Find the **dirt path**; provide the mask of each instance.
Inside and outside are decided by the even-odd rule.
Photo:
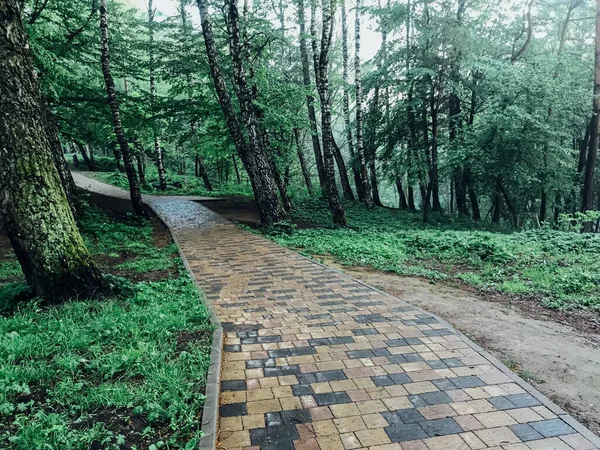
[[[516,365],[521,374],[530,375],[529,381],[550,398],[570,412],[596,433],[600,433],[600,336],[579,332],[569,326],[546,320],[536,320],[504,304],[488,302],[474,293],[460,288],[416,278],[403,277],[378,272],[364,268],[340,266],[330,261],[323,262],[347,273],[353,277],[365,282],[412,304],[439,315],[508,365]]]

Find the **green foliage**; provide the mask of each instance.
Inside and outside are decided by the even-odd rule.
[[[161,191],[158,186],[158,179],[153,168],[147,172],[147,182],[141,186],[143,194],[160,195],[172,195],[195,196],[215,197],[227,195],[237,195],[248,196],[252,195],[252,187],[247,183],[238,184],[234,182],[230,182],[215,186],[213,191],[207,191],[204,186],[200,178],[183,175],[169,174],[167,180],[168,187],[166,191]],[[124,189],[128,189],[128,183],[126,175],[118,171],[111,172],[96,172],[88,174],[98,180]],[[152,182],[156,179],[156,183]]]
[[[204,402],[204,385],[209,362],[212,327],[207,310],[196,288],[184,271],[173,243],[161,249],[154,247],[151,222],[129,215],[114,218],[96,208],[87,207],[82,210],[81,229],[87,245],[95,255],[128,255],[128,261],[121,265],[130,270],[154,271],[175,267],[174,277],[151,282],[131,283],[124,279],[108,275],[107,279],[122,294],[118,297],[97,301],[82,300],[46,308],[38,299],[31,299],[26,283],[13,283],[0,288],[0,442],[0,447],[31,450],[51,448],[70,449],[104,448],[119,449],[133,438],[138,448],[193,448],[200,436],[199,416]]]
[[[16,260],[9,260],[0,262],[0,284],[16,280],[22,278],[22,272],[20,266]]]
[[[517,232],[507,232],[489,227],[473,225],[467,221],[453,221],[444,216],[433,216],[429,224],[423,224],[417,214],[380,208],[369,210],[359,205],[348,204],[347,213],[351,229],[320,228],[296,229],[289,227],[284,233],[274,229],[267,235],[280,244],[291,247],[311,256],[329,256],[343,263],[369,267],[402,275],[419,275],[434,278],[455,277],[480,288],[497,290],[509,294],[532,295],[539,297],[547,307],[561,309],[575,308],[600,310],[600,261],[596,260],[600,249],[600,236],[546,229]],[[326,205],[316,201],[300,203],[294,214],[299,221],[308,221],[323,226],[327,221],[328,211]]]

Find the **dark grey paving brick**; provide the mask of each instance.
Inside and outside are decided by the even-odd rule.
[[[506,396],[507,400],[513,403],[515,406],[520,408],[525,407],[529,407],[540,406],[541,402],[531,395],[529,394],[516,394],[514,395],[510,395]]]
[[[275,377],[292,375],[296,375],[300,373],[300,369],[298,365],[291,365],[287,366],[275,367],[264,368],[264,377]]]
[[[243,391],[247,390],[246,380],[229,380],[227,381],[222,381],[221,384],[221,390],[222,392],[231,391]]]
[[[465,376],[463,377],[451,378],[449,379],[456,387],[461,389],[478,387],[487,385],[481,379],[475,376]]]
[[[306,384],[300,384],[296,385],[293,385],[292,388],[293,395],[296,396],[312,395],[314,394],[313,390],[311,386]]]
[[[439,390],[443,391],[448,390],[452,390],[456,389],[456,385],[455,387],[450,380],[451,379],[442,379],[438,380],[432,380],[432,382]]]
[[[376,387],[381,387],[390,386],[395,384],[389,376],[385,375],[381,375],[379,376],[372,376],[371,379],[373,383],[374,383]]]
[[[231,403],[233,404],[228,404],[220,406],[220,417],[227,417],[242,416],[247,415],[247,407],[246,403]]]
[[[282,426],[283,424],[283,420],[279,412],[270,412],[265,414],[265,426],[267,427],[278,426]]]
[[[441,419],[436,419],[423,422],[419,424],[429,437],[442,436],[451,434],[455,434],[463,432],[463,430],[454,419],[450,418],[445,418]]]
[[[423,439],[430,437],[428,435],[418,423],[414,423],[412,424],[399,424],[384,428],[386,433],[392,442],[403,442],[416,440]]]
[[[395,412],[395,413],[403,423],[407,424],[426,421],[425,419],[417,409],[411,408],[406,409],[402,409]]]
[[[282,418],[285,425],[292,425],[300,423],[308,423],[312,422],[312,417],[308,409],[298,409],[294,410],[289,410],[281,411],[280,414]]]
[[[315,375],[317,382],[325,382],[345,380],[347,379],[347,377],[342,370],[328,370],[330,371],[316,372]]]
[[[434,405],[452,403],[452,399],[444,392],[435,391],[437,392],[431,392],[420,394],[421,399],[422,399],[429,405]]]
[[[509,426],[512,432],[523,441],[526,442],[526,441],[542,439],[544,437],[528,424],[520,424],[514,425]]]
[[[529,424],[530,426],[546,438],[560,436],[575,433],[575,430],[563,421],[559,419],[544,420],[546,421],[533,422]]]
[[[327,406],[335,404],[351,403],[352,402],[350,398],[346,392],[334,392],[330,393],[314,394],[314,398],[318,406]]]

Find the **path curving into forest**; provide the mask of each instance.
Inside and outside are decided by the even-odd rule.
[[[238,227],[197,202],[185,198],[146,196],[144,200],[171,230],[188,265],[223,327],[224,341],[220,391],[218,448],[264,450],[392,450],[493,449],[498,450],[599,449],[599,439],[490,355],[437,317],[332,269],[319,264]],[[129,193],[74,173],[77,185],[101,194],[121,197]]]

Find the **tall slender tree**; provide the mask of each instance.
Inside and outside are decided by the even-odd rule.
[[[198,7],[208,60],[218,100],[220,105],[233,141],[250,179],[261,218],[261,222],[265,225],[270,225],[283,219],[284,216],[277,192],[277,188],[273,175],[269,155],[264,154],[264,149],[259,140],[258,127],[243,69],[241,63],[241,56],[239,52],[239,30],[236,22],[233,33],[237,33],[231,46],[235,54],[231,55],[234,68],[240,106],[246,126],[246,132],[249,136],[250,143],[248,143],[236,114],[220,65],[207,0],[197,0]]]
[[[352,161],[352,167],[357,194],[360,201],[365,202],[365,196],[364,183],[361,175],[360,163],[356,157],[354,149],[353,135],[352,130],[350,116],[349,76],[349,62],[348,39],[348,30],[346,4],[345,0],[342,0],[341,6],[342,14],[342,66],[343,86],[342,101],[344,121],[345,135],[347,145]]]
[[[111,72],[109,44],[109,31],[107,7],[107,0],[100,0],[100,5],[99,9],[100,15],[101,58],[102,69],[107,95],[112,117],[114,131],[120,150],[121,156],[123,160],[129,184],[130,195],[134,211],[137,215],[144,216],[146,215],[141,195],[139,183],[135,169],[132,155],[124,131],[120,115],[119,105],[114,82]]]
[[[324,172],[323,159],[319,137],[317,125],[316,113],[314,103],[314,97],[312,93],[312,88],[308,51],[306,39],[306,30],[305,7],[304,0],[298,0],[297,5],[297,9],[299,28],[299,40],[302,71],[303,84],[306,91],[306,102],[310,126],[311,138],[321,189],[323,192],[325,189]]]
[[[0,145],[0,215],[18,260],[28,283],[35,295],[54,301],[80,297],[101,297],[106,290],[101,274],[94,264],[79,233],[56,167],[53,152],[54,130],[48,128],[48,110],[40,92],[29,43],[22,21],[24,3],[18,0],[1,0],[0,5],[0,46],[3,50],[0,60]]]
[[[600,113],[600,0],[596,0],[595,51],[595,70],[593,94],[593,113],[590,136],[590,142],[585,169],[584,180],[582,210],[583,212],[593,210],[594,206],[593,200],[594,190],[594,177],[599,141]],[[593,222],[586,222],[584,226],[584,231],[588,232],[592,231]]]
[[[362,189],[364,193],[364,201],[368,208],[373,207],[373,195],[369,181],[366,164],[363,143],[363,122],[362,99],[361,61],[360,55],[361,7],[361,0],[356,0],[355,17],[355,87],[356,103],[355,107],[356,111],[356,155],[358,160],[358,164],[360,168],[360,176],[362,185]],[[373,175],[375,172],[375,158],[372,159],[372,166]]]
[[[154,147],[154,154],[159,180],[159,186],[162,191],[166,190],[167,186],[163,151],[160,144],[160,140],[156,117],[157,113],[156,94],[155,65],[155,18],[156,10],[153,5],[153,0],[148,0],[148,31],[149,35],[148,48],[149,70],[149,86],[151,107],[152,119],[152,127]]]
[[[332,129],[331,108],[331,95],[329,85],[329,53],[331,46],[333,34],[333,0],[322,0],[322,26],[321,41],[317,66],[317,86],[321,103],[321,122],[326,190],[329,205],[334,223],[340,226],[346,226],[347,222],[344,209],[339,199],[339,195],[335,181],[335,173],[333,152],[334,138]]]

